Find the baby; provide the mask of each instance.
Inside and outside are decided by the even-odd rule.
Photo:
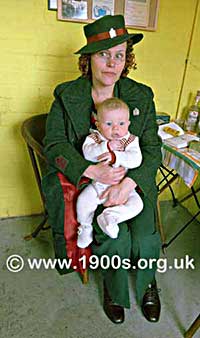
[[[142,159],[142,155],[140,150],[138,137],[131,134],[128,130],[130,124],[129,117],[129,108],[123,101],[117,98],[110,98],[99,104],[97,111],[97,118],[96,125],[98,130],[92,130],[92,133],[86,138],[82,148],[85,159],[96,163],[103,161],[115,167],[122,166],[128,170],[140,166]],[[79,195],[77,202],[77,221],[79,222],[78,233],[77,246],[81,248],[87,247],[93,241],[93,228],[92,224],[95,211],[99,204],[104,204],[107,199],[100,199],[101,194],[110,186],[93,180]],[[125,204],[113,206],[105,208],[101,214],[97,218],[98,225],[105,234],[114,239],[118,237],[119,228],[118,224],[134,217],[142,211],[143,207],[143,203],[141,198],[134,188],[130,194],[128,199]]]

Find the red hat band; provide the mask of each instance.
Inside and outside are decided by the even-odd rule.
[[[104,32],[88,37],[87,38],[87,42],[88,44],[102,40],[111,39],[115,37],[123,35],[128,33],[126,29],[125,28],[121,28],[117,29],[111,28],[108,32]]]

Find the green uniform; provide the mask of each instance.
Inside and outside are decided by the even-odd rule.
[[[94,220],[95,240],[92,249],[94,254],[99,256],[106,255],[110,257],[117,254],[121,259],[132,257],[134,262],[138,258],[159,258],[161,242],[155,226],[157,191],[155,180],[157,170],[161,163],[161,142],[157,134],[157,128],[152,89],[129,78],[122,78],[115,84],[114,95],[126,102],[130,110],[130,133],[138,136],[143,158],[141,166],[128,171],[127,176],[133,179],[141,189],[141,194],[144,204],[144,209],[138,216],[124,224],[120,224],[120,231],[117,239],[112,239],[102,233]],[[81,150],[84,139],[89,133],[91,112],[93,108],[93,102],[91,94],[91,82],[87,79],[81,77],[75,80],[58,85],[54,92],[55,98],[47,120],[45,141],[45,154],[49,163],[49,172],[43,179],[43,186],[49,218],[49,222],[52,227],[56,257],[65,258],[66,254],[65,242],[63,234],[64,204],[62,190],[56,172],[62,172],[72,184],[78,187],[82,174],[91,163],[83,158]],[[115,269],[111,268],[102,270],[108,290],[113,301],[125,307],[130,307],[128,288],[128,270],[121,268]],[[155,265],[153,269],[137,269],[136,288],[138,301],[140,302],[147,287],[154,277],[155,273]],[[97,214],[101,211],[99,207]]]

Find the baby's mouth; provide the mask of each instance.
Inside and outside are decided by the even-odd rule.
[[[115,138],[120,138],[120,135],[118,133],[114,133],[113,135],[112,133],[112,138],[117,139]]]

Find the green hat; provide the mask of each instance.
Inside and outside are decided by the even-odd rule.
[[[74,54],[90,54],[95,53],[101,50],[108,49],[124,42],[130,39],[132,42],[132,44],[136,44],[143,38],[143,34],[129,34],[125,27],[124,17],[121,15],[106,15],[95,21],[85,26],[84,27],[84,32],[87,39],[87,44]]]

